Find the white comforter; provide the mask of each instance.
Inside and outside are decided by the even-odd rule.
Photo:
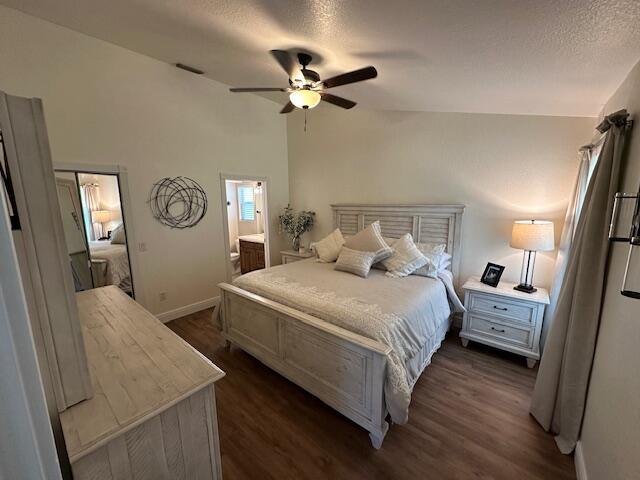
[[[251,272],[236,279],[234,285],[317,317],[351,331],[378,341],[391,347],[392,351],[388,357],[385,384],[385,399],[388,410],[395,423],[406,423],[414,378],[410,378],[408,363],[436,333],[444,322],[448,322],[451,311],[447,298],[447,290],[443,281],[419,276],[411,276],[403,278],[388,278],[382,271],[372,270],[366,280],[348,273],[335,271],[334,264],[319,263],[311,259],[267,269]]]
[[[90,241],[90,248],[91,258],[103,260],[106,262],[106,269],[104,273],[103,285],[96,286],[113,285],[119,286],[124,290],[130,287],[130,268],[126,245],[122,244],[112,244],[107,240],[102,241]]]

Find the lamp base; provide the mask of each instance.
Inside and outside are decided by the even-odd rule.
[[[520,284],[516,286],[515,285],[514,290],[520,291],[531,294],[537,291],[537,288],[536,288],[531,285]]]

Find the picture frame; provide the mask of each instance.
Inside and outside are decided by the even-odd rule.
[[[482,276],[480,280],[481,282],[494,288],[498,286],[501,277],[506,267],[493,263],[489,262],[486,267]]]

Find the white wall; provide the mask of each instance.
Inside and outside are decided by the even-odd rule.
[[[620,289],[629,248],[628,244],[612,243],[609,271],[599,333],[580,442],[588,480],[611,479],[640,479],[640,472],[640,374],[640,301],[620,295]],[[635,125],[630,135],[620,191],[637,192],[640,182],[640,63],[638,63],[618,90],[605,106],[605,115],[625,107],[635,120]]]
[[[461,278],[481,273],[489,260],[506,266],[503,279],[518,281],[523,253],[508,246],[513,219],[553,219],[559,237],[567,203],[577,170],[578,147],[591,139],[595,119],[579,118],[447,113],[373,111],[358,108],[346,111],[330,106],[321,106],[309,112],[308,132],[303,131],[303,116],[297,112],[288,116],[289,172],[291,203],[294,208],[316,210],[318,221],[311,234],[317,240],[332,229],[331,203],[347,202],[414,203],[461,203],[467,206],[463,220]],[[555,252],[537,255],[535,282],[546,287],[550,282]]]
[[[277,214],[288,202],[286,131],[285,120],[274,103],[252,95],[236,95],[229,93],[226,86],[180,70],[173,66],[0,6],[0,89],[10,94],[43,98],[53,161],[69,163],[122,164],[128,168],[134,222],[138,241],[146,243],[148,250],[140,255],[147,306],[154,313],[165,312],[219,295],[215,284],[226,279],[223,243],[228,238],[222,227],[219,172],[265,176],[269,178],[272,231],[277,233]],[[192,176],[208,193],[209,209],[201,223],[192,229],[172,230],[153,220],[146,201],[152,183],[164,176]],[[272,258],[278,260],[281,240],[276,234],[271,240]],[[167,301],[159,302],[159,292],[167,292]]]
[[[229,251],[236,251],[235,241],[239,235],[238,230],[238,204],[236,183],[225,181],[226,198],[229,203],[227,207],[227,211],[229,231],[229,242],[231,250]]]

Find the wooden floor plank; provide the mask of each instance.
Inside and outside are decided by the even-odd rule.
[[[219,366],[228,375],[216,384],[216,392],[224,479],[412,479],[575,479],[573,459],[559,453],[552,436],[544,432],[527,413],[537,370],[527,369],[523,358],[471,343],[468,349],[461,348],[456,333],[452,331],[415,386],[407,425],[392,425],[381,450],[374,450],[365,431],[308,393],[282,377],[239,349],[225,350],[218,329],[211,324],[209,309],[170,322],[166,325]]]

